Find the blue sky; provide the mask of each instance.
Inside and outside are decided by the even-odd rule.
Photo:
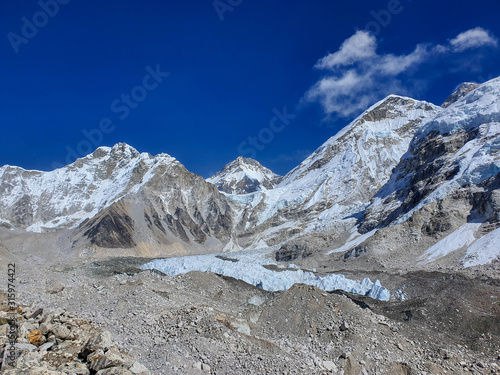
[[[177,158],[191,171],[207,177],[240,155],[253,157],[279,174],[285,174],[367,107],[391,93],[406,95],[440,104],[457,85],[464,81],[482,82],[500,75],[500,45],[499,1],[451,2],[397,0],[383,1],[263,1],[259,0],[145,1],[46,0],[34,1],[1,0],[0,18],[0,120],[3,132],[0,141],[0,164],[18,165],[28,169],[49,170],[72,161],[99,146],[125,142],[142,151],[154,154],[165,152]]]

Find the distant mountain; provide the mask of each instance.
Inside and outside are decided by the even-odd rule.
[[[229,194],[244,194],[259,191],[272,190],[283,178],[264,167],[258,161],[248,158],[240,157],[232,162],[224,166],[222,170],[206,180],[217,186],[219,190]]]
[[[473,90],[474,90],[479,87],[479,84],[471,82],[466,82],[461,84],[454,90],[454,91],[441,105],[442,108],[446,108],[460,99],[466,95]]]

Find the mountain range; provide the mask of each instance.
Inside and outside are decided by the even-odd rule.
[[[18,235],[33,232],[43,235],[69,236],[72,248],[106,254],[112,249],[122,249],[126,254],[166,256],[275,247],[290,259],[312,258],[323,261],[335,258],[352,261],[375,259],[379,262],[426,264],[438,262],[451,266],[475,266],[495,261],[500,252],[493,245],[500,237],[500,77],[480,85],[468,83],[462,85],[440,106],[406,97],[391,95],[370,107],[342,130],[329,139],[283,178],[252,159],[239,157],[207,180],[187,170],[177,159],[166,154],[150,155],[123,143],[110,147],[103,147],[65,167],[48,172],[30,171],[7,165],[0,168],[0,231]]]

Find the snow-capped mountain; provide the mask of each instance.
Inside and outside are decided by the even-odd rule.
[[[219,190],[229,194],[244,194],[259,191],[264,191],[273,189],[283,178],[267,168],[263,167],[260,163],[255,160],[249,158],[239,157],[232,162],[224,166],[222,170],[217,173],[213,176],[207,179],[207,181],[217,186]]]
[[[500,77],[483,84],[451,105],[423,125],[412,141],[409,149],[395,169],[389,182],[377,193],[366,211],[360,226],[360,233],[380,232],[365,243],[365,247],[375,247],[396,233],[399,238],[407,236],[412,244],[403,242],[398,246],[406,246],[407,250],[414,249],[413,253],[426,249],[420,260],[427,262],[438,260],[447,254],[459,255],[461,250],[461,261],[466,265],[473,265],[492,260],[500,255],[500,247],[492,245],[500,240],[500,145]],[[390,247],[398,249],[393,243]]]
[[[388,224],[396,220],[402,221],[408,219],[412,213],[428,204],[442,199],[465,187],[478,187],[490,179],[499,178],[500,166],[500,79],[495,79],[484,84],[458,101],[426,123],[417,133],[411,144],[410,149],[395,169],[390,181],[378,192],[366,213],[363,226],[367,228]]]
[[[77,230],[76,240],[84,246],[87,241],[99,247],[116,248],[162,246],[179,250],[185,247],[214,246],[224,246],[230,236],[233,215],[226,197],[201,177],[189,172],[174,158],[166,154],[154,156],[146,153],[140,153],[130,146],[122,143],[111,147],[100,147],[93,153],[63,168],[49,172],[29,171],[15,167],[5,166],[0,169],[0,212],[3,227],[39,232],[59,230],[67,228]]]
[[[98,212],[118,199],[135,186],[141,184],[141,180],[144,175],[143,171],[149,170],[156,163],[150,154],[139,154],[136,150],[125,144],[117,144],[113,148],[105,147],[100,147],[93,153],[65,167],[50,172],[30,171],[17,167],[3,166],[0,170],[0,214],[6,226],[10,225],[17,228],[25,228],[31,231],[40,231],[44,229],[68,227],[77,225],[85,219],[94,216]],[[165,155],[159,156],[158,161],[165,163],[176,163],[175,159]]]

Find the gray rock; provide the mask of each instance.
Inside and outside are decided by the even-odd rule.
[[[46,292],[50,294],[56,294],[62,291],[65,287],[62,283],[56,280],[52,280],[46,283]]]
[[[15,355],[15,359],[13,360],[17,361],[22,354],[28,352],[32,352],[36,350],[38,348],[34,345],[25,343],[16,343],[14,346],[14,352],[10,350],[11,346],[7,346],[4,351],[1,365],[1,369],[2,371],[8,368],[9,363],[11,362],[11,358],[8,357],[13,353]]]
[[[211,370],[211,366],[207,364],[203,363],[201,366],[201,369],[204,371],[209,372]]]
[[[55,345],[55,343],[53,342],[47,342],[43,344],[37,349],[41,352],[48,351],[51,347]]]
[[[85,364],[77,361],[72,361],[72,362],[64,364],[60,366],[59,366],[58,370],[63,371],[68,374],[77,375],[89,375],[90,371]]]
[[[329,371],[333,371],[335,374],[338,370],[337,367],[333,361],[324,361],[323,360],[322,365],[325,369]]]
[[[19,337],[24,338],[26,337],[26,335],[35,330],[38,329],[38,326],[34,324],[28,322],[24,322],[26,323],[21,324],[19,331]]]
[[[0,336],[7,336],[7,334],[9,330],[9,324],[4,324],[0,326]]]
[[[113,343],[111,333],[108,331],[104,331],[100,332],[97,332],[90,338],[85,346],[85,349],[89,351],[95,351],[99,349],[104,350],[108,349],[113,346]]]
[[[344,321],[340,326],[340,331],[345,331],[349,330],[350,327],[348,322]]]
[[[54,326],[53,324],[49,323],[41,323],[38,328],[43,335],[47,335],[47,333],[49,333]]]
[[[256,306],[261,306],[265,301],[266,300],[262,297],[257,295],[252,297],[248,300],[248,304]]]
[[[4,311],[0,311],[0,325],[4,325],[8,324],[9,320],[9,315],[8,313]]]
[[[59,339],[65,340],[71,337],[71,332],[66,326],[62,325],[57,325],[51,329],[52,333]]]
[[[305,244],[285,244],[275,253],[275,257],[276,261],[292,261],[303,257],[308,249],[308,246]]]
[[[96,375],[132,375],[134,374],[130,371],[124,368],[120,367],[111,367],[113,368],[104,369],[97,372]]]
[[[97,355],[93,356],[90,362],[90,369],[97,371],[108,368],[115,367],[132,367],[132,363],[127,366],[126,360],[123,354],[114,349],[110,349],[102,355]]]
[[[202,370],[202,363],[200,362],[195,362],[192,367],[199,370]]]
[[[52,314],[54,317],[58,317],[64,314],[66,311],[65,309],[58,307],[60,308],[58,308],[52,312]]]
[[[150,371],[143,365],[140,363],[136,361],[129,369],[129,371],[136,375],[150,375]]]

